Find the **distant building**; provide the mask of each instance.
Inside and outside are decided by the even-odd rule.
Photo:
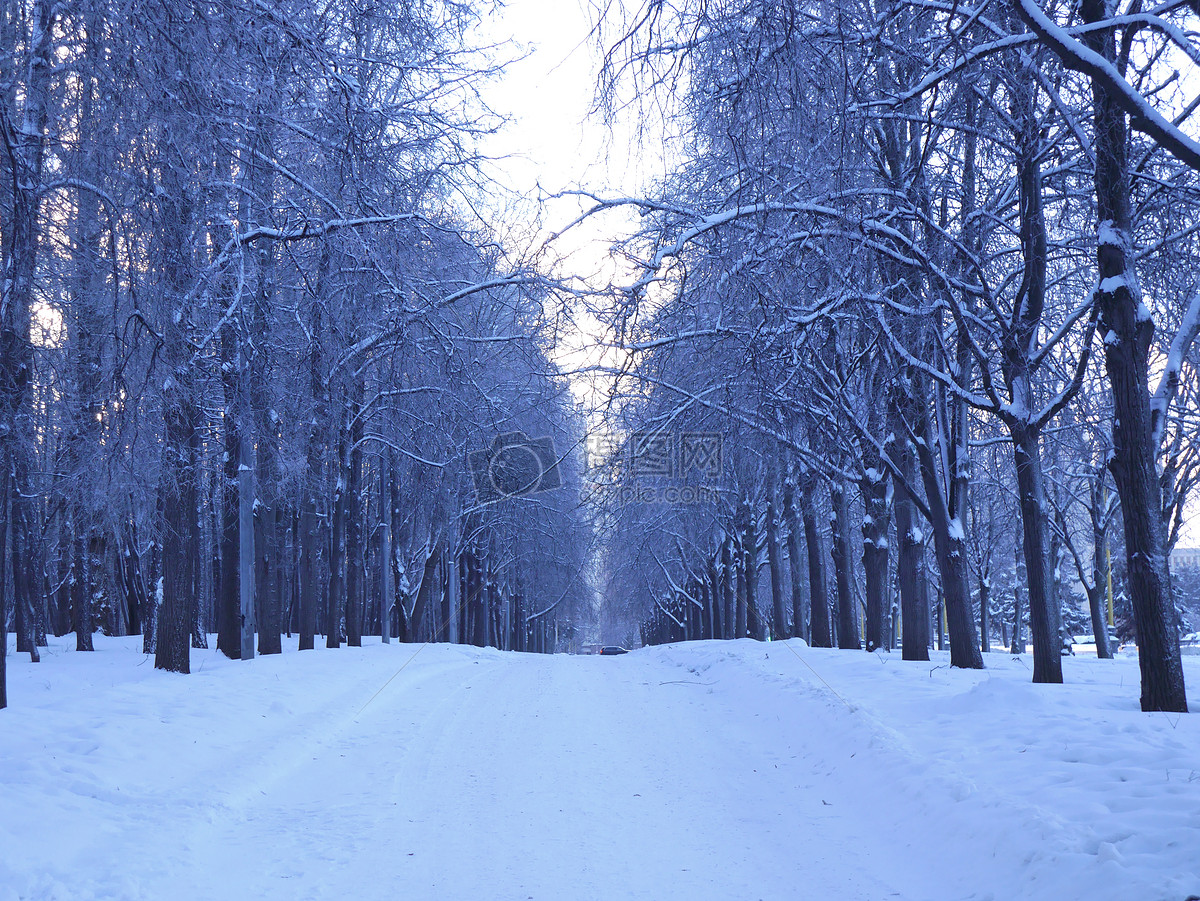
[[[1200,548],[1176,548],[1171,553],[1170,564],[1172,569],[1177,569],[1183,567],[1200,567]]]

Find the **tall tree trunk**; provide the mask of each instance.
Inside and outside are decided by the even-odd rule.
[[[302,486],[301,519],[302,565],[299,606],[299,650],[314,648],[320,602],[321,572],[319,561],[323,545],[318,501],[324,481],[324,463],[326,452],[324,441],[327,414],[326,393],[323,378],[323,357],[322,353],[324,294],[330,265],[330,256],[327,242],[322,242],[318,268],[316,296],[312,300],[309,313],[309,390],[312,409],[307,435],[306,464]]]
[[[391,499],[391,462],[390,451],[385,451],[381,457],[379,481],[380,539],[379,559],[380,591],[380,631],[382,643],[387,644],[391,642],[391,614],[395,590],[394,585],[392,530],[392,518],[390,514]]]
[[[279,507],[276,499],[268,504],[260,503],[255,504],[254,524],[255,540],[255,607],[259,654],[272,654],[281,653],[281,599],[277,591],[280,562]],[[256,489],[259,483],[256,477]]]
[[[433,589],[433,585],[440,556],[440,548],[436,542],[427,548],[426,557],[420,575],[420,581],[414,603],[412,617],[411,628],[416,641],[430,605]]]
[[[927,407],[920,403],[914,404],[916,433],[920,439],[915,448],[929,510],[944,601],[947,630],[949,634],[952,667],[982,669],[983,663],[976,633],[968,581],[967,553],[964,519],[966,484],[967,477],[965,411],[961,401],[955,401],[944,414],[948,421],[940,424],[939,438],[935,441]],[[945,472],[941,475],[933,451],[934,446],[943,448]]]
[[[805,640],[809,640],[808,619],[808,609],[804,592],[800,545],[800,528],[794,496],[795,490],[793,481],[789,478],[785,485],[783,500],[783,511],[787,533],[786,539],[789,568],[790,591],[792,611],[792,634]]]
[[[1028,582],[1030,621],[1034,658],[1033,682],[1062,683],[1058,606],[1053,601],[1048,563],[1046,502],[1040,450],[1040,426],[1032,421],[1035,409],[1030,362],[1045,304],[1047,239],[1042,200],[1042,180],[1039,160],[1040,131],[1033,101],[1035,75],[1022,68],[1012,87],[1014,115],[1017,121],[1019,147],[1017,155],[1021,246],[1024,269],[1011,328],[1005,338],[1003,369],[1014,412],[1004,416],[1013,442],[1022,526],[1022,542]]]
[[[202,459],[203,429],[205,424],[201,421],[197,423],[198,441],[196,456],[196,474],[195,479],[197,486],[195,505],[192,509],[193,525],[188,544],[188,552],[191,557],[189,567],[192,575],[191,606],[191,648],[208,649],[204,566],[202,562],[203,558],[203,544],[206,531],[204,521],[201,483],[205,470]]]
[[[833,647],[825,559],[818,523],[815,494],[816,488],[816,478],[809,470],[801,471],[797,487],[800,493],[801,516],[804,528],[809,570],[809,585],[811,601],[811,646],[816,647]]]
[[[1093,489],[1091,518],[1093,527],[1092,544],[1092,581],[1090,586],[1086,586],[1093,632],[1097,649],[1097,656],[1102,659],[1111,659],[1113,655],[1104,606],[1109,581],[1108,564],[1107,521],[1106,513],[1100,505],[1102,488],[1099,479]]]
[[[719,567],[719,555],[715,553],[707,559],[706,570],[712,609],[712,625],[711,638],[719,639],[724,637],[723,600]]]
[[[1114,422],[1111,468],[1121,503],[1126,549],[1127,578],[1137,637],[1142,711],[1187,712],[1187,702],[1174,609],[1169,586],[1166,534],[1161,516],[1162,505],[1147,383],[1150,347],[1154,325],[1135,289],[1138,283],[1130,255],[1132,236],[1125,113],[1102,79],[1092,78],[1095,147],[1094,179],[1099,233],[1097,255],[1099,285],[1095,297],[1099,305],[1106,369],[1112,391]],[[1112,26],[1088,32],[1081,38],[1086,46],[1112,63],[1117,59]],[[1080,8],[1085,24],[1100,23],[1109,15],[1105,0],[1082,0]]]
[[[930,605],[923,572],[924,539],[919,526],[917,505],[905,489],[896,493],[893,510],[899,547],[897,557],[897,582],[901,611],[901,644],[903,660],[929,661],[930,631]],[[915,485],[917,480],[915,457],[908,441],[900,440],[896,449],[895,460],[902,485]],[[903,427],[899,420],[899,411],[893,411],[894,434],[903,435]]]
[[[345,530],[346,534],[347,646],[361,646],[364,605],[364,590],[363,557],[360,538],[363,513],[361,500],[362,438],[364,433],[362,412],[363,384],[357,379],[352,390],[351,413],[350,446],[347,474],[346,515]]]
[[[473,552],[470,559],[470,573],[472,581],[471,599],[473,608],[472,625],[472,644],[478,647],[486,647],[488,640],[488,602],[484,566],[477,552]]]
[[[278,531],[279,487],[278,436],[277,417],[268,391],[272,373],[270,349],[270,310],[274,289],[274,265],[270,242],[263,241],[257,247],[259,278],[251,315],[252,346],[249,358],[249,411],[253,421],[254,443],[254,543],[255,623],[258,634],[258,652],[262,654],[281,653],[280,599],[274,585],[274,571],[279,565],[280,541]],[[255,171],[265,167],[254,166]]]
[[[90,493],[97,490],[88,475],[96,472],[92,466],[93,458],[102,445],[101,348],[104,326],[99,310],[105,279],[99,199],[93,191],[79,190],[76,197],[76,215],[72,253],[74,274],[71,280],[70,335],[69,350],[77,396],[67,446],[67,476],[77,487],[72,516],[75,524],[76,585],[71,593],[78,650],[93,650],[94,611],[103,603],[103,537]],[[102,168],[96,141],[96,85],[89,75],[80,84],[80,136],[78,162],[83,177],[90,178]],[[90,73],[102,61],[103,51],[99,40],[104,28],[95,8],[86,11],[83,70]]]
[[[39,215],[54,51],[54,32],[57,7],[51,0],[35,0],[30,11],[27,51],[28,63],[23,88],[24,111],[18,126],[15,110],[10,110],[13,131],[8,155],[11,198],[11,219],[4,240],[3,283],[0,289],[0,445],[8,483],[9,524],[12,560],[13,600],[23,628],[17,639],[36,657],[36,646],[32,639],[32,609],[39,591],[41,543],[37,538],[37,497],[32,484],[35,429],[32,392],[33,362],[30,328],[39,243]]]
[[[887,590],[889,571],[888,525],[889,520],[887,476],[879,460],[872,458],[860,483],[864,500],[863,539],[863,560],[866,604],[865,645],[867,651],[873,651],[887,644],[888,610]]]
[[[389,481],[388,489],[389,505],[388,509],[394,546],[401,540],[401,521],[400,488],[398,480],[393,476]],[[406,604],[406,594],[401,594],[395,598],[396,624],[396,637],[399,642],[406,642],[413,640]],[[393,570],[393,584],[400,585],[400,556],[394,549],[389,563]],[[458,642],[459,638],[455,633],[440,637],[443,641]],[[448,583],[458,584],[455,574],[447,572]],[[444,561],[444,566],[448,568],[454,565],[453,556],[448,554],[449,559]],[[461,614],[461,604],[457,610]]]
[[[511,648],[515,651],[525,651],[524,632],[524,626],[525,608],[523,594],[523,586],[521,572],[519,567],[516,574],[512,602],[511,631]]]
[[[1023,620],[1024,614],[1022,593],[1026,579],[1024,555],[1021,548],[1016,548],[1013,588],[1014,600],[1014,622],[1011,649],[1011,653],[1015,655],[1023,653],[1025,645],[1023,634]]]
[[[851,649],[858,650],[861,646],[856,605],[851,585],[854,576],[850,544],[850,521],[849,504],[844,485],[836,482],[831,489],[833,538],[831,553],[835,572],[838,645],[839,649]]]
[[[152,654],[156,652],[158,629],[158,614],[162,604],[163,587],[161,562],[162,558],[162,533],[155,528],[154,536],[148,544],[149,559],[147,569],[148,601],[142,618],[143,654]],[[164,516],[164,492],[160,489],[156,494],[156,505],[154,523],[162,523]]]
[[[766,512],[766,537],[772,601],[772,640],[783,640],[791,636],[789,634],[783,586],[782,564],[779,545],[777,513],[775,503],[773,488],[768,502]]]
[[[348,481],[348,471],[350,463],[348,424],[343,416],[343,427],[339,431],[336,472],[336,479],[333,503],[332,546],[330,565],[329,603],[326,646],[331,649],[340,647],[343,614],[346,606],[346,583],[345,578],[347,545],[346,532]]]
[[[240,439],[238,486],[239,510],[239,570],[238,574],[239,594],[239,658],[245,660],[252,659],[255,655],[254,637],[256,629],[257,605],[257,581],[255,575],[255,525],[254,449],[247,429],[242,429]]]
[[[189,236],[192,222],[191,186],[176,160],[165,159],[159,198],[162,281],[165,326],[163,356],[168,369],[162,397],[164,432],[160,481],[163,533],[159,568],[162,582],[161,605],[156,613],[155,668],[184,673],[190,671],[190,646],[195,612],[194,543],[197,524],[197,482],[202,427],[192,360],[193,346],[190,339],[191,317],[187,296],[191,281],[191,252]]]
[[[990,594],[990,575],[986,571],[979,576],[980,617],[981,650],[984,654],[990,652],[990,629],[989,616]]]
[[[71,501],[72,511],[68,520],[73,534],[70,540],[72,561],[68,592],[70,603],[70,622],[76,636],[76,651],[93,651],[94,601],[99,581],[99,568],[95,563],[89,544],[96,539],[96,531],[86,504],[78,501]],[[69,471],[78,479],[82,474],[86,436],[82,421],[88,414],[81,412],[69,441],[71,447],[67,454]],[[32,611],[19,604],[16,609],[18,628],[18,651],[24,650],[21,639],[25,632],[23,621]],[[81,329],[76,333],[82,335],[85,330]],[[76,490],[82,492],[82,484]]]
[[[221,512],[220,554],[221,575],[218,591],[218,626],[217,649],[232,659],[239,659],[241,655],[239,563],[239,511],[238,480],[241,457],[241,430],[239,425],[242,415],[243,388],[241,384],[241,342],[232,321],[223,324],[221,331],[222,381],[224,404],[222,427],[224,447],[221,490],[218,495]]]
[[[741,529],[738,538],[738,551],[737,555],[738,575],[737,612],[734,616],[733,638],[745,638],[749,623],[749,610],[752,602],[750,585],[751,573],[755,568],[751,560],[757,556],[756,552],[745,544],[747,540],[754,541],[754,528],[750,523],[750,505],[748,500],[743,499],[739,515]]]
[[[469,562],[469,545],[463,547],[458,556],[458,573],[459,599],[456,636],[452,639],[453,643],[465,644],[469,642],[470,630],[469,626],[472,606]]]
[[[17,653],[28,653],[32,663],[40,662],[40,657],[34,635],[35,615],[30,603],[38,582],[32,582],[33,587],[26,596],[17,600],[14,612],[14,629]],[[71,570],[71,594],[73,598],[84,586],[83,578],[75,570]],[[82,642],[78,640],[81,630],[77,629],[77,650],[91,650],[91,632],[86,630],[86,641]],[[25,563],[14,559],[14,563]],[[90,617],[87,628],[90,629]],[[82,643],[84,647],[78,647]]]
[[[190,672],[190,646],[194,605],[192,559],[189,546],[195,526],[196,489],[195,482],[199,448],[199,414],[191,395],[191,386],[187,371],[190,346],[182,334],[168,335],[169,359],[173,364],[173,384],[164,397],[165,430],[162,468],[163,518],[163,554],[161,607],[158,611],[155,650],[155,668],[182,673]],[[179,325],[172,325],[167,332],[181,332]]]
[[[721,551],[721,578],[723,605],[723,621],[724,625],[723,638],[730,639],[737,637],[736,632],[736,575],[734,563],[734,541],[732,535],[726,535],[722,542]]]
[[[748,497],[743,497],[739,511],[740,528],[739,547],[739,571],[735,638],[743,638],[749,635],[749,608],[756,603],[755,595],[757,578],[757,539],[752,508]]]
[[[141,632],[143,616],[149,602],[149,594],[142,565],[135,523],[129,523],[121,529],[116,551],[117,561],[117,574],[120,584],[121,591],[125,598],[128,634],[135,635]]]
[[[1048,560],[1047,543],[1046,502],[1038,436],[1026,430],[1018,430],[1013,434],[1016,462],[1018,497],[1022,523],[1022,542],[1029,598],[1029,611],[1034,660],[1033,682],[1041,683],[1062,683],[1062,674],[1059,611],[1053,596]]]

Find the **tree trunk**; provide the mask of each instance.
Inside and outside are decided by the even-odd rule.
[[[459,599],[456,636],[451,640],[455,643],[468,644],[471,636],[470,623],[472,608],[469,556],[469,544],[460,551],[458,559],[458,573]]]
[[[393,546],[393,550],[389,562],[393,572],[393,585],[400,585],[400,557],[395,548],[402,534],[401,523],[400,487],[397,479],[393,476],[389,479],[388,490],[388,507]],[[408,642],[413,640],[408,612],[406,608],[407,594],[399,594],[394,601],[396,616],[396,637],[399,642]],[[452,585],[457,589],[458,583],[456,574],[447,572],[446,578],[448,587]],[[444,641],[457,642],[459,637],[455,634],[440,637]],[[447,570],[455,564],[448,553],[444,565]]]
[[[723,604],[723,596],[719,568],[719,556],[715,554],[707,560],[707,575],[712,612],[712,626],[710,638],[719,639],[724,638]]]
[[[952,667],[982,669],[983,663],[976,633],[968,581],[965,528],[962,512],[965,506],[966,481],[965,414],[961,401],[955,401],[945,415],[949,422],[942,423],[936,445],[926,405],[918,402],[914,407],[916,422],[914,432],[921,439],[915,447],[927,501],[932,518],[931,524],[944,601],[947,630],[949,634]],[[936,446],[943,447],[946,485],[944,489],[932,449]]]
[[[515,583],[511,603],[511,629],[510,648],[515,651],[525,651],[523,626],[525,614],[521,574],[519,568],[515,577]]]
[[[1059,683],[1063,682],[1058,604],[1054,600],[1048,563],[1047,526],[1044,514],[1046,503],[1038,435],[1027,428],[1013,431],[1013,443],[1016,462],[1018,497],[1022,523],[1022,543],[1029,596],[1029,610],[1034,659],[1033,682],[1038,683]]]
[[[897,491],[894,503],[894,516],[899,547],[897,558],[897,581],[901,610],[901,644],[903,660],[928,661],[930,642],[930,604],[923,573],[924,539],[918,524],[918,507],[905,490]],[[915,485],[917,479],[915,459],[908,441],[901,440],[895,463],[905,485]]]
[[[105,277],[99,198],[92,191],[78,190],[76,197],[75,239],[72,248],[72,265],[69,350],[77,395],[66,452],[68,478],[74,478],[78,487],[75,500],[71,503],[75,532],[76,585],[71,593],[78,651],[93,650],[92,631],[95,627],[95,611],[103,602],[103,536],[96,513],[96,502],[87,496],[97,489],[88,477],[96,473],[91,461],[102,446],[101,349],[105,322],[98,308],[103,297]],[[95,112],[97,85],[87,77],[80,86],[79,154],[77,166],[89,177],[103,166],[97,149]],[[85,11],[84,72],[100,63],[103,53],[99,39],[104,27],[95,9]]]
[[[887,613],[888,609],[887,590],[889,572],[888,523],[888,496],[886,474],[877,459],[866,470],[860,484],[864,500],[863,539],[863,558],[866,604],[865,648],[870,652],[884,646],[887,640],[888,620]]]
[[[440,553],[436,544],[428,549],[426,559],[422,568],[421,577],[414,603],[411,624],[411,629],[415,636],[419,633],[429,607],[433,589],[433,584]]]
[[[1141,710],[1187,712],[1187,700],[1173,605],[1169,587],[1167,551],[1150,408],[1147,384],[1150,347],[1154,324],[1135,292],[1137,281],[1129,255],[1132,241],[1125,114],[1102,80],[1092,78],[1095,143],[1095,185],[1099,234],[1097,253],[1099,287],[1096,292],[1107,372],[1112,391],[1114,422],[1111,468],[1121,503],[1125,540],[1128,585],[1134,617],[1141,677]],[[1116,59],[1113,27],[1087,32],[1081,40],[1111,63]],[[1109,5],[1101,0],[1082,0],[1082,19],[1092,25],[1107,18]]]
[[[282,564],[281,515],[280,500],[276,495],[267,503],[256,504],[254,521],[255,539],[255,572],[256,624],[259,654],[277,654],[282,652],[281,631],[282,598],[279,592]]]
[[[979,577],[981,652],[985,653],[990,652],[990,629],[989,616],[990,594],[990,575],[985,572]]]
[[[1025,558],[1034,659],[1033,682],[1062,683],[1061,648],[1058,632],[1059,613],[1052,596],[1048,559],[1046,506],[1040,447],[1040,426],[1032,421],[1035,408],[1030,360],[1045,306],[1047,241],[1042,202],[1042,181],[1039,158],[1040,132],[1033,101],[1035,76],[1022,65],[1012,87],[1018,146],[1019,231],[1024,272],[1010,328],[1004,338],[1002,372],[1011,397],[1011,412],[1004,416],[1013,444],[1022,527],[1022,546]]]
[[[196,488],[195,479],[199,445],[198,411],[191,397],[185,362],[190,355],[190,348],[181,334],[169,338],[174,351],[169,358],[175,363],[173,385],[164,398],[165,427],[161,490],[164,496],[164,522],[161,608],[158,612],[154,667],[180,673],[190,672],[190,643],[192,631],[192,604],[193,577],[189,544],[195,525]],[[176,324],[169,331],[182,331]]]
[[[380,631],[382,643],[387,644],[391,642],[391,614],[394,595],[394,570],[392,564],[393,553],[390,502],[391,462],[389,452],[385,451],[381,458],[379,484],[380,534],[379,563],[380,589]]]
[[[241,456],[241,431],[239,425],[242,415],[241,357],[240,340],[231,320],[223,325],[221,331],[222,384],[224,397],[224,414],[221,421],[224,441],[224,455],[222,473],[222,489],[218,494],[221,511],[220,557],[221,575],[218,591],[218,649],[231,659],[239,659],[241,654],[239,564],[239,518],[238,473]]]
[[[1108,629],[1104,602],[1106,598],[1109,575],[1107,568],[1108,559],[1107,538],[1103,515],[1098,516],[1093,510],[1092,573],[1092,584],[1086,587],[1093,632],[1096,643],[1098,659],[1111,659],[1113,655]],[[1093,497],[1094,504],[1099,498]]]
[[[190,569],[192,574],[191,607],[191,647],[199,649],[208,649],[206,621],[205,575],[202,563],[202,552],[205,529],[201,497],[203,491],[197,490],[195,505],[192,509],[193,525],[188,545],[188,552],[191,558]],[[204,472],[201,451],[198,447],[196,458],[196,480],[199,489],[201,477]],[[203,424],[198,422],[198,431],[203,429]],[[202,445],[204,435],[200,434],[200,441]]]
[[[857,649],[861,647],[856,606],[851,585],[854,576],[850,545],[850,522],[849,505],[844,486],[836,482],[831,489],[832,515],[831,519],[833,539],[831,549],[831,556],[834,567],[836,591],[837,639],[839,649]]]
[[[1023,636],[1023,606],[1022,589],[1026,578],[1024,557],[1021,548],[1016,548],[1015,553],[1015,561],[1013,591],[1014,595],[1014,620],[1011,653],[1015,655],[1023,653],[1025,644]]]
[[[0,292],[0,445],[7,478],[14,605],[24,627],[31,624],[34,601],[39,592],[41,543],[37,536],[37,506],[39,501],[32,484],[35,424],[33,417],[33,361],[30,328],[39,244],[39,217],[53,60],[56,5],[48,0],[35,0],[30,11],[26,75],[23,88],[24,112],[21,123],[10,123],[8,162],[11,166],[11,219],[4,239],[3,282]],[[37,654],[31,639],[29,647],[32,656]],[[19,634],[20,643],[31,636]]]
[[[766,537],[772,599],[772,640],[784,640],[791,636],[789,634],[783,586],[782,564],[779,545],[777,516],[773,493],[767,504],[766,517]]]
[[[805,640],[809,640],[808,608],[804,594],[800,546],[800,529],[795,502],[793,482],[789,479],[784,487],[783,508],[787,533],[787,545],[792,611],[792,634]]]
[[[474,552],[471,557],[471,574],[473,582],[471,597],[473,609],[473,619],[472,644],[478,647],[485,647],[488,642],[488,609],[487,588],[483,563]]]
[[[364,590],[363,557],[360,538],[363,513],[362,507],[361,488],[363,419],[362,410],[363,385],[361,381],[355,381],[351,411],[350,448],[348,464],[345,531],[346,535],[347,637],[348,646],[361,647],[364,606]]]
[[[31,577],[28,591],[15,598],[14,625],[17,653],[28,653],[32,663],[41,662],[35,639],[35,616],[31,601],[36,594],[37,581]],[[89,614],[86,624],[76,628],[77,650],[92,651],[91,619]],[[70,591],[74,606],[78,603],[75,599],[85,588],[86,583],[82,574],[72,568]],[[16,558],[13,563],[27,566],[28,562],[21,558]],[[80,539],[71,543],[73,547],[79,543]]]
[[[825,558],[818,523],[815,498],[816,484],[815,476],[806,471],[801,474],[797,487],[800,493],[801,516],[804,528],[809,570],[809,584],[811,603],[811,646],[816,647],[833,647],[832,639]]]
[[[190,645],[195,610],[193,556],[198,498],[196,484],[202,434],[201,416],[193,377],[191,323],[187,294],[191,282],[189,233],[193,216],[187,175],[171,162],[164,161],[159,203],[160,217],[157,240],[161,241],[164,335],[163,355],[168,369],[162,396],[164,431],[159,493],[162,506],[163,535],[158,570],[161,574],[161,604],[156,615],[155,668],[183,673],[190,672]]]
[[[737,638],[737,575],[733,565],[733,535],[726,535],[725,539],[721,541],[721,593],[722,611],[725,628],[721,633],[721,638]]]
[[[255,656],[254,638],[256,627],[256,595],[257,587],[255,559],[255,523],[254,451],[250,437],[244,429],[241,431],[238,482],[239,512],[239,572],[238,576],[239,592],[239,629],[240,659],[247,660]]]
[[[738,604],[736,619],[736,638],[749,637],[749,610],[756,602],[757,574],[757,535],[753,511],[748,497],[743,497],[740,507],[739,514],[741,527],[740,534],[740,562]]]
[[[340,431],[337,454],[338,458],[333,506],[332,545],[330,568],[329,606],[326,644],[328,648],[340,648],[343,613],[346,599],[346,583],[345,578],[347,545],[346,532],[349,455],[349,437],[344,426]]]
[[[322,548],[319,504],[326,451],[323,438],[327,424],[326,393],[323,378],[322,334],[323,330],[323,292],[327,282],[330,263],[328,245],[323,242],[318,266],[317,291],[309,311],[309,390],[312,409],[307,436],[306,463],[302,487],[301,527],[302,565],[299,606],[299,650],[314,648],[320,602],[321,572],[319,564]]]

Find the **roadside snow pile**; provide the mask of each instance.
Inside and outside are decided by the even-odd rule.
[[[394,645],[283,654],[240,664],[211,651],[194,651],[192,676],[161,674],[138,651],[138,640],[98,638],[95,654],[75,653],[70,640],[54,641],[40,665],[9,655],[10,704],[0,721],[0,901],[88,899],[425,899],[816,899],[1180,901],[1200,888],[1200,717],[1138,712],[1137,660],[1065,659],[1065,686],[1031,686],[1026,660],[988,654],[985,672],[951,670],[944,653],[923,664],[888,655],[809,649],[801,643],[701,642],[645,649],[617,657],[538,656],[446,645]],[[1184,661],[1197,710],[1200,660]]]

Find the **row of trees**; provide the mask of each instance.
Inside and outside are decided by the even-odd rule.
[[[1188,29],[1196,14],[1184,3],[1118,9],[1097,1],[1046,11],[1032,0],[965,4],[751,0],[666,4],[651,0],[608,40],[607,98],[673,95],[679,164],[654,199],[597,198],[597,208],[636,203],[647,214],[627,253],[641,272],[611,322],[616,343],[631,357],[613,401],[632,431],[719,430],[732,448],[716,503],[613,512],[628,523],[608,567],[632,604],[656,612],[645,628],[655,640],[699,627],[737,637],[760,629],[853,648],[886,645],[893,578],[906,659],[926,656],[931,608],[943,610],[954,666],[982,667],[980,622],[992,609],[987,597],[1008,537],[1015,534],[1034,653],[1034,681],[1060,682],[1064,567],[1084,584],[1099,647],[1107,645],[1100,600],[1107,591],[1109,550],[1118,554],[1140,654],[1143,710],[1187,710],[1167,558],[1197,476],[1200,392],[1194,341],[1200,324],[1200,289],[1192,267],[1199,221],[1195,144],[1185,133],[1196,102],[1178,71],[1200,63]],[[855,558],[862,561],[864,617],[857,617]],[[764,552],[771,585],[758,588],[757,572]]]
[[[928,649],[948,647],[946,613],[930,530],[919,518],[908,543],[899,543],[893,498],[883,497],[882,528],[866,507],[877,480],[813,456],[786,470],[789,450],[712,412],[701,416],[681,415],[677,402],[663,396],[659,415],[627,412],[634,433],[669,418],[686,429],[723,429],[722,438],[748,448],[730,458],[731,469],[701,492],[653,479],[616,473],[609,555],[607,628],[623,640],[653,643],[700,638],[802,638],[818,647],[903,649],[908,659],[928,659]],[[1049,429],[1043,449],[1047,496],[1054,520],[1048,524],[1052,601],[1058,611],[1060,646],[1065,650],[1078,635],[1089,634],[1101,658],[1114,656],[1117,642],[1133,642],[1136,637],[1120,532],[1114,526],[1119,507],[1101,457],[1105,435],[1081,429]],[[975,423],[972,490],[965,521],[968,592],[981,651],[1024,652],[1031,631],[1014,464],[1001,445],[1004,437]],[[1172,574],[1181,627],[1194,629],[1200,601],[1190,570]],[[870,569],[877,558],[903,546],[910,557],[908,604],[902,612],[896,561]]]
[[[188,672],[189,650],[215,631],[219,648],[233,658],[280,651],[281,633],[299,632],[299,646],[358,644],[365,631],[406,640],[441,639],[546,651],[568,635],[584,593],[583,569],[590,533],[578,507],[580,415],[549,358],[555,337],[548,282],[500,247],[475,213],[483,178],[478,139],[500,124],[476,93],[498,66],[468,41],[477,16],[470,4],[133,0],[32,1],[7,4],[0,16],[2,339],[0,343],[0,547],[0,707],[5,703],[3,653],[11,620],[19,650],[36,657],[47,632],[75,631],[79,650],[90,650],[93,632],[141,633],[159,668]],[[562,451],[562,490],[481,503],[466,463],[466,452],[512,430],[551,438]]]

